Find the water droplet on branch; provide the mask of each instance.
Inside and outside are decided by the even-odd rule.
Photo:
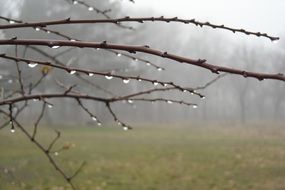
[[[123,79],[123,83],[128,84],[130,81],[130,79]]]
[[[113,76],[106,75],[105,78],[109,80],[113,79]]]
[[[170,100],[167,100],[168,105],[169,104],[170,104],[174,103]]]
[[[37,63],[30,63],[27,65],[31,68],[33,68],[37,66],[39,64]]]
[[[76,73],[76,71],[75,70],[71,70],[69,73],[72,75]]]
[[[94,7],[88,7],[88,11],[94,11]]]
[[[60,46],[55,45],[50,47],[53,49],[56,49],[60,47]]]

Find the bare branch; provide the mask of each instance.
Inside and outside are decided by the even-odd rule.
[[[85,24],[108,23],[119,24],[117,23],[128,22],[126,23],[135,22],[141,23],[148,22],[157,22],[157,21],[169,23],[172,22],[177,22],[187,24],[193,24],[201,27],[206,26],[210,27],[214,29],[219,29],[228,30],[234,33],[242,33],[248,35],[253,35],[259,37],[264,37],[269,39],[272,41],[279,40],[279,37],[277,37],[271,36],[265,33],[248,31],[244,29],[239,29],[226,26],[222,25],[213,24],[209,22],[203,22],[197,21],[194,19],[180,19],[176,17],[170,18],[166,18],[162,16],[160,17],[143,17],[133,18],[126,16],[128,17],[113,19],[97,19],[73,20],[69,18],[60,20],[50,21],[23,23],[19,23],[4,25],[0,25],[0,29],[22,28],[31,27],[44,27],[52,25],[76,24]]]

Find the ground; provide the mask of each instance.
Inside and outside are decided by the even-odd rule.
[[[253,190],[278,190],[285,189],[285,128],[254,125],[244,127],[232,126],[202,126],[174,125],[172,126],[138,126],[132,131],[124,131],[117,127],[63,127],[58,127],[63,136],[57,144],[57,148],[68,147],[69,149],[58,153],[56,157],[66,171],[71,172],[84,161],[88,163],[74,181],[79,190],[192,190],[220,190],[224,189]],[[30,189],[39,190],[57,190],[70,189],[49,163],[42,153],[17,130],[13,135],[8,129],[0,130],[0,189],[11,190]],[[54,134],[50,127],[45,127],[38,131],[42,134],[37,138],[42,142],[48,142]]]

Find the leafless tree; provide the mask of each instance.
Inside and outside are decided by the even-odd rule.
[[[25,134],[46,156],[52,165],[75,190],[73,180],[82,169],[84,161],[73,174],[67,174],[55,160],[53,155],[59,151],[53,149],[61,134],[58,130],[48,146],[41,144],[37,138],[39,125],[44,116],[59,102],[53,99],[63,99],[66,107],[70,104],[76,104],[86,115],[74,114],[74,117],[84,117],[88,116],[90,121],[99,126],[103,126],[106,119],[98,113],[96,109],[88,105],[104,106],[114,122],[124,130],[133,129],[127,122],[120,119],[120,112],[114,108],[119,103],[132,106],[136,102],[150,103],[163,102],[169,104],[179,104],[183,106],[188,106],[194,109],[198,107],[197,103],[179,99],[165,98],[162,94],[179,93],[204,99],[203,90],[215,82],[226,74],[240,75],[245,78],[255,78],[261,81],[267,79],[285,81],[285,76],[281,73],[260,73],[212,64],[203,58],[197,59],[181,56],[143,44],[139,45],[129,45],[120,43],[119,39],[109,36],[110,30],[114,30],[114,25],[119,29],[133,33],[139,32],[132,24],[139,26],[149,22],[154,22],[190,24],[200,27],[206,27],[268,39],[273,42],[280,39],[265,33],[245,30],[208,22],[203,22],[193,19],[189,19],[161,17],[141,17],[133,18],[128,16],[117,18],[111,17],[112,9],[101,9],[82,0],[63,0],[64,7],[70,7],[82,9],[100,15],[99,19],[89,18],[82,18],[68,10],[71,17],[59,19],[34,21],[13,18],[6,16],[1,16],[2,23],[0,29],[10,38],[0,39],[1,71],[0,75],[1,89],[0,109],[1,117],[1,128],[10,127],[12,133],[19,130]],[[171,80],[160,80],[157,74],[165,71],[164,66],[148,60],[148,54],[163,60],[169,60],[177,67],[187,64],[207,70],[216,75],[212,80],[195,87],[182,86]],[[31,134],[25,126],[25,117],[21,117],[32,103],[37,101],[38,114],[35,118]],[[118,64],[117,57],[122,57],[129,62],[150,67],[158,73],[150,77],[143,76],[143,69],[134,67],[131,73],[126,71],[130,65]],[[96,26],[100,32],[97,39],[75,38],[76,32],[80,31],[90,37],[86,31],[91,32],[95,28],[81,29],[88,25]],[[72,25],[80,26],[79,30],[72,32],[62,32],[58,27],[68,28]],[[118,89],[134,83],[135,91],[129,92]],[[37,39],[25,38],[25,31],[34,32]],[[104,60],[112,61],[112,67],[99,67]],[[77,54],[70,59],[66,59],[63,55]],[[244,105],[244,93],[241,93],[241,104]],[[98,40],[102,38],[114,38],[112,43],[105,39]],[[68,109],[68,113],[73,114],[72,109]],[[140,87],[141,82],[147,86]],[[154,98],[150,95],[160,94]],[[128,40],[128,35],[122,36]],[[131,44],[136,43],[129,40]]]

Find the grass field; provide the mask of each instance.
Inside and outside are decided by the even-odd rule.
[[[60,153],[56,158],[67,172],[71,172],[84,161],[88,163],[74,181],[79,190],[216,190],[225,189],[238,190],[285,190],[285,128],[277,127],[260,127],[256,126],[248,127],[181,127],[176,126],[162,127],[152,127],[138,127],[134,130],[126,132],[115,127],[100,128],[84,127],[77,127],[61,128],[63,136],[57,144],[58,149],[68,142],[76,146]],[[14,135],[7,129],[0,131],[0,190],[17,190],[21,189],[34,190],[57,190],[70,189],[49,163],[42,153],[18,131]],[[52,130],[45,128],[40,131],[39,141],[46,143],[55,135]]]

